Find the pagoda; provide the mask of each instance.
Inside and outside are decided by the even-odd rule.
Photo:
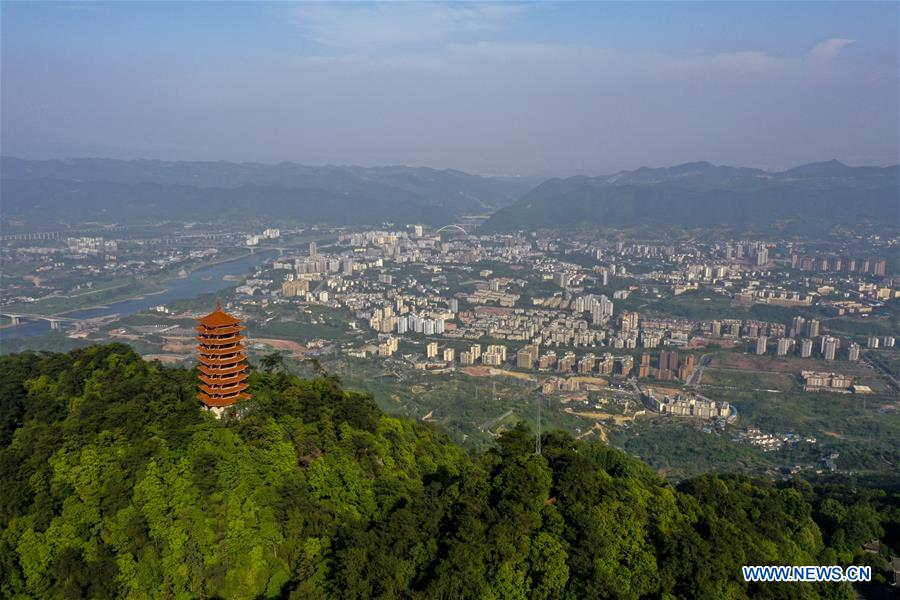
[[[223,311],[218,301],[213,312],[199,319],[198,332],[199,370],[200,390],[198,397],[208,410],[213,411],[217,417],[229,406],[240,400],[251,398],[247,391],[246,356],[243,350],[243,339],[241,321],[233,316]]]

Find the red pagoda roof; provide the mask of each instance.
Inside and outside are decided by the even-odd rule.
[[[234,394],[242,392],[250,386],[245,383],[238,383],[224,387],[219,387],[202,384],[199,387],[202,392],[212,397],[228,397]]]
[[[240,393],[234,396],[225,398],[217,397],[212,397],[202,392],[198,394],[198,398],[206,405],[210,407],[226,407],[235,403],[237,400],[248,399],[252,396],[246,393]]]
[[[195,328],[199,333],[209,335],[225,335],[239,333],[245,328],[241,326],[224,326],[212,328],[200,325]]]
[[[246,380],[248,376],[244,373],[236,373],[238,374],[233,374],[227,377],[217,378],[210,377],[204,374],[200,374],[198,377],[201,382],[214,389],[220,389]]]
[[[222,376],[244,371],[248,366],[240,362],[231,366],[226,366],[223,368],[209,368],[213,365],[208,366],[201,363],[198,366],[199,371],[204,374],[210,376],[216,376],[214,375]]]
[[[229,335],[231,336],[220,338],[216,338],[201,336],[196,336],[196,341],[204,346],[215,347],[223,346],[232,344],[236,344],[246,337],[242,335]]]
[[[236,356],[228,358],[222,358],[222,359],[200,356],[200,363],[209,366],[230,366],[235,364],[242,363],[245,358],[246,360],[246,355],[241,352],[236,355]]]
[[[207,327],[221,327],[237,325],[240,321],[240,320],[222,310],[219,302],[217,300],[216,309],[212,312],[198,320],[200,324]]]

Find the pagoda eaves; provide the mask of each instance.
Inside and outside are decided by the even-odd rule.
[[[243,329],[240,320],[222,310],[221,305],[217,302],[215,311],[198,320],[197,332],[200,391],[198,397],[205,407],[215,413],[217,417],[228,407],[241,400],[249,399],[246,369],[247,365],[243,342],[245,336],[239,334]]]

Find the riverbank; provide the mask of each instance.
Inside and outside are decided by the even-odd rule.
[[[169,290],[165,285],[186,277],[178,274],[183,270],[187,272],[188,276],[200,270],[243,259],[254,254],[248,251],[234,256],[187,266],[179,265],[177,271],[173,273],[174,268],[143,280],[137,280],[72,296],[56,296],[31,303],[21,303],[3,308],[4,312],[31,314],[49,317],[68,317],[72,312],[105,308],[110,304],[132,300],[140,300],[147,296],[163,294]],[[114,290],[122,290],[99,299],[91,298],[82,303],[73,299],[107,293]],[[8,322],[0,327],[1,328],[13,327]]]
[[[67,321],[86,321],[113,316],[120,318],[149,310],[156,306],[194,299],[207,294],[214,294],[237,285],[226,276],[246,276],[250,270],[270,259],[274,253],[266,251],[244,254],[229,260],[222,260],[195,266],[191,273],[181,277],[171,277],[164,282],[161,277],[154,281],[145,280],[130,288],[125,300],[112,301],[108,299],[112,292],[100,302],[91,302],[94,308],[82,308],[55,312],[54,316],[62,320],[64,328],[68,328]],[[44,335],[50,331],[50,324],[45,317],[41,319],[27,319],[18,325],[2,329],[2,340],[7,340]],[[151,286],[158,286],[165,282],[165,288],[153,290]],[[35,314],[24,309],[21,314]]]

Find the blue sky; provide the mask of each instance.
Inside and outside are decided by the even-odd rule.
[[[697,160],[778,168],[835,157],[852,164],[886,164],[898,161],[898,3],[390,3],[2,3],[2,152],[35,157],[94,156],[377,164],[423,164],[485,173],[536,174],[606,173],[620,169]]]

